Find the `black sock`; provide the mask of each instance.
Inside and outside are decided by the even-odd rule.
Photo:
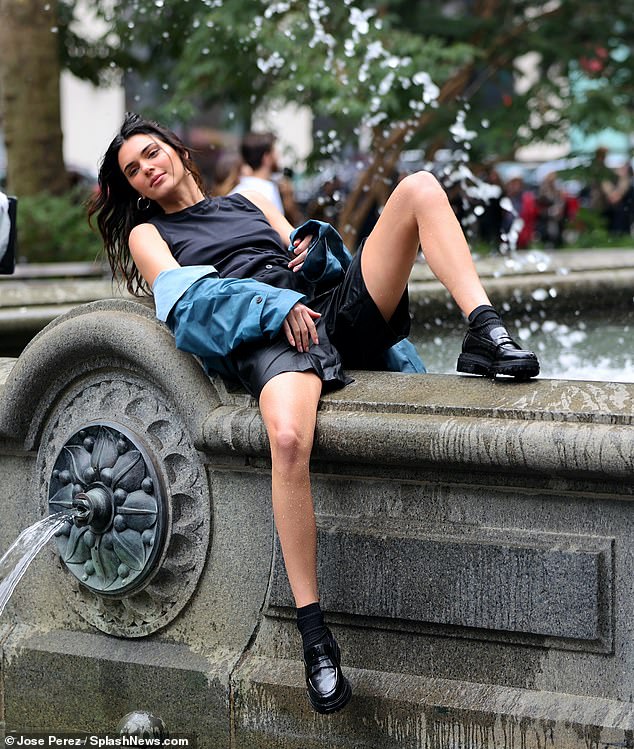
[[[302,637],[303,646],[304,652],[326,636],[327,632],[322,611],[319,602],[315,602],[303,607],[297,609],[297,626]]]
[[[468,320],[470,327],[483,326],[490,322],[495,322],[499,324],[501,320],[499,313],[490,305],[480,305],[473,310],[468,316]]]

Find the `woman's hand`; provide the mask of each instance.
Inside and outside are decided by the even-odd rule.
[[[295,239],[290,250],[294,253],[295,257],[289,262],[288,267],[291,268],[294,272],[298,272],[301,268],[306,258],[307,254],[308,248],[312,240],[312,235],[308,235],[300,239]]]
[[[319,344],[317,331],[314,321],[321,317],[320,313],[314,311],[307,307],[303,304],[298,302],[292,308],[284,320],[283,327],[284,332],[291,346],[296,347],[299,352],[308,352],[311,339],[314,344]]]

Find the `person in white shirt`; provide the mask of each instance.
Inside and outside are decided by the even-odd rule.
[[[284,208],[278,187],[272,178],[273,174],[279,171],[277,153],[275,145],[275,136],[271,133],[263,133],[249,132],[243,138],[241,144],[241,154],[247,173],[242,174],[238,183],[231,192],[242,194],[246,191],[255,191],[264,195],[280,212],[284,214]]]
[[[0,191],[0,274],[9,274],[13,273],[15,264],[16,216],[15,214],[16,204],[15,198],[10,198]]]

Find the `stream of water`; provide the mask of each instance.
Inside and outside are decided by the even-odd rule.
[[[0,559],[0,616],[3,611],[16,586],[35,557],[48,541],[68,520],[68,512],[60,512],[55,514],[47,516],[25,529]]]

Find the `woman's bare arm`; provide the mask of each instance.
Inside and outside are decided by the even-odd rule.
[[[276,206],[261,193],[254,190],[245,190],[242,194],[251,202],[255,204],[263,213],[273,228],[280,236],[284,244],[288,246],[290,243],[290,234],[293,228],[282,213],[278,210]]]
[[[181,267],[172,255],[167,244],[153,225],[145,223],[132,228],[129,238],[129,247],[135,264],[142,276],[151,287],[160,271]]]
[[[281,212],[277,209],[275,205],[259,192],[250,190],[245,190],[242,194],[262,211],[274,230],[279,234],[285,246],[290,246],[290,235],[293,230],[292,226]],[[300,240],[296,240],[293,247],[293,252],[295,256],[289,263],[289,267],[296,272],[300,270],[306,257],[308,247],[312,238],[309,234]]]

